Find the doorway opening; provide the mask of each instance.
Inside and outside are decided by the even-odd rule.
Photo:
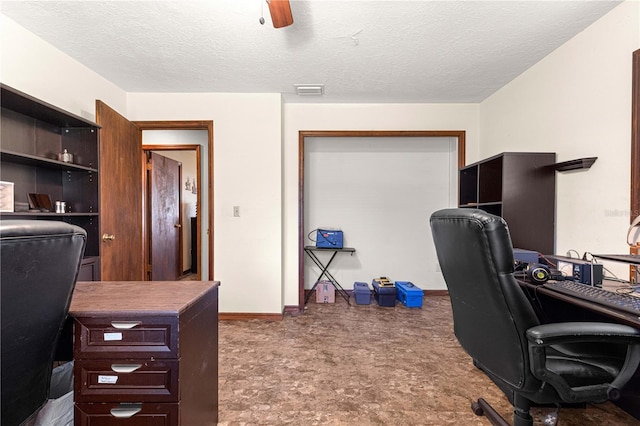
[[[152,151],[162,155],[173,152],[192,152],[195,157],[196,170],[190,174],[182,173],[180,184],[183,191],[186,186],[186,179],[189,178],[189,188],[196,189],[195,194],[196,198],[195,207],[190,211],[188,216],[183,214],[180,225],[181,231],[194,225],[195,231],[188,236],[195,240],[195,244],[184,249],[196,253],[193,260],[194,264],[189,268],[195,270],[196,280],[213,280],[213,121],[143,121],[134,123],[140,128],[142,136],[143,161],[147,153]],[[160,143],[155,143],[156,139],[147,137],[156,130],[168,131],[185,130],[197,130],[204,131],[205,143],[183,143],[171,140]],[[148,247],[150,236],[147,231],[149,229],[148,208],[147,201],[150,194],[145,183],[143,187],[144,235],[144,240]],[[181,132],[161,132],[167,134],[180,135]],[[201,155],[202,150],[207,151]],[[191,217],[196,218],[192,222]],[[184,226],[188,220],[188,225]]]
[[[298,163],[299,176],[298,189],[299,189],[298,220],[298,311],[304,310],[305,286],[304,249],[306,235],[305,228],[305,144],[309,142],[313,138],[425,138],[428,144],[428,138],[452,138],[456,140],[457,162],[458,168],[465,164],[465,131],[460,131],[453,130],[449,131],[299,131],[299,152]]]
[[[145,197],[145,256],[147,268],[145,279],[155,281],[189,279],[199,280],[198,267],[201,252],[198,245],[197,213],[199,208],[198,190],[201,182],[200,161],[200,145],[145,145],[143,147],[144,158],[147,165],[144,179]]]

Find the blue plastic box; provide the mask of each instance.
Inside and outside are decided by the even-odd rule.
[[[371,298],[371,290],[366,282],[354,282],[353,292],[356,304],[361,305],[369,305]]]
[[[396,299],[396,286],[380,286],[378,282],[374,280],[372,283],[374,295],[374,299],[375,299],[379,306],[388,307],[394,307]]]
[[[316,240],[316,248],[326,248],[343,249],[343,232],[339,230],[331,230],[317,229]]]
[[[421,308],[424,294],[423,290],[416,286],[412,283],[407,281],[396,281],[395,283],[397,292],[396,294],[397,299],[408,308],[415,308],[413,307]]]

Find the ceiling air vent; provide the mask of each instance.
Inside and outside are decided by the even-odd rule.
[[[300,96],[322,96],[324,93],[324,84],[296,84],[294,85],[296,92],[296,94]]]

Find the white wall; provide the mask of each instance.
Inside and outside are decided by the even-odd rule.
[[[571,248],[581,251],[626,251],[624,239],[628,222],[631,67],[631,52],[640,46],[639,2],[629,1],[622,4],[480,105],[370,104],[282,104],[280,94],[127,94],[122,90],[0,14],[1,82],[76,114],[94,120],[95,99],[101,99],[131,120],[214,120],[214,278],[222,281],[220,312],[280,312],[283,306],[298,304],[298,132],[302,130],[466,130],[468,163],[502,151],[556,150],[560,161],[586,156],[600,157],[590,171],[558,175],[558,254]],[[241,218],[232,217],[233,205],[241,206]]]
[[[570,249],[595,253],[625,253],[629,251],[625,243],[630,211],[630,159],[632,52],[640,47],[640,2],[626,1],[486,100],[480,105],[481,141],[480,158],[504,151],[556,151],[559,161],[595,156],[599,158],[590,170],[557,174],[556,253],[564,255]]]
[[[281,96],[277,94],[161,94],[129,93],[127,118],[134,121],[155,120],[214,120],[213,206],[214,228],[213,279],[221,281],[220,296],[220,312],[282,313],[281,289],[282,285],[281,196],[282,169],[281,158]],[[202,218],[208,217],[208,197],[202,187]],[[240,217],[233,217],[233,206],[240,206]],[[203,157],[202,171],[207,171],[206,153],[201,153]],[[206,220],[203,224],[203,241],[207,239]]]
[[[478,114],[479,106],[474,104],[299,104],[286,103],[284,107],[283,193],[284,200],[283,223],[284,253],[283,257],[284,277],[283,296],[285,305],[298,305],[298,149],[299,131],[310,130],[466,130],[467,158],[477,156],[479,135]],[[424,217],[424,227],[428,226],[428,217]],[[443,283],[439,288],[445,288]]]
[[[328,270],[345,289],[351,289],[356,281],[370,283],[374,277],[386,276],[393,280],[411,281],[422,289],[442,288],[445,284],[439,269],[430,230],[426,219],[436,210],[457,205],[457,177],[458,173],[457,138],[441,137],[374,137],[309,137],[305,144],[305,227],[306,245],[315,245],[316,233],[312,230],[336,228],[343,230],[345,246],[356,248],[356,252],[350,255],[338,253]],[[311,288],[322,270],[308,257],[305,261],[305,288]],[[315,254],[325,265],[333,252],[323,253],[316,250]]]
[[[17,24],[0,13],[0,79],[2,83],[84,118],[95,121],[95,99],[102,100],[123,115],[126,111],[126,93],[110,82]]]

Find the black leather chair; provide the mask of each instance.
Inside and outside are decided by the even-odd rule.
[[[533,404],[550,404],[600,402],[619,397],[621,389],[632,376],[640,363],[640,330],[624,325],[606,323],[580,322],[557,323],[541,325],[528,299],[515,279],[513,250],[507,225],[503,219],[480,210],[468,209],[446,209],[435,212],[429,219],[438,258],[448,289],[452,305],[455,335],[463,348],[471,357],[475,365],[487,374],[506,395],[514,408],[514,426],[533,425],[529,410]],[[493,424],[508,424],[482,398],[472,404],[475,414],[486,415]]]
[[[85,247],[86,233],[82,228],[62,222],[41,220],[1,220],[0,225],[1,346],[1,425],[6,426],[19,425],[29,420],[48,399],[56,343],[60,330],[67,315],[71,298]]]

